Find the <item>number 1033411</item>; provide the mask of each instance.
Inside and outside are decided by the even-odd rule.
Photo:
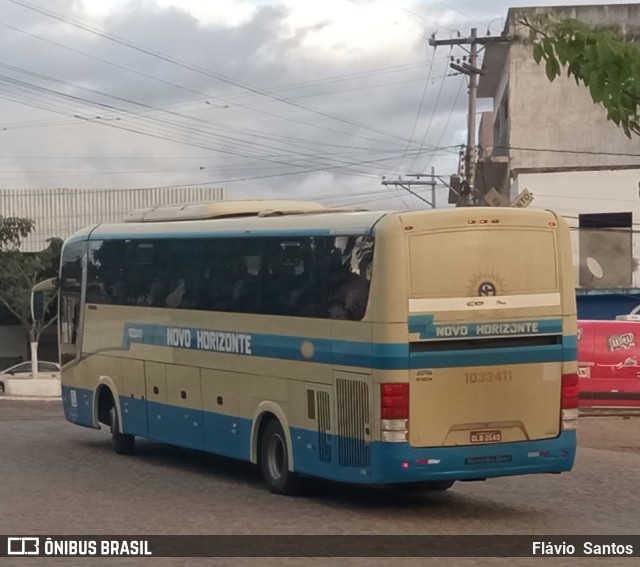
[[[465,383],[477,383],[500,382],[512,382],[512,373],[509,369],[503,371],[493,371],[471,372],[465,373]]]

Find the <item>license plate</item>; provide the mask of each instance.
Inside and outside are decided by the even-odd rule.
[[[501,431],[497,430],[491,431],[474,431],[470,432],[470,443],[488,443],[501,442],[502,440]]]

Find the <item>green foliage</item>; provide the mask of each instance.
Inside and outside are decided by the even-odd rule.
[[[34,221],[17,217],[6,217],[0,216],[0,251],[11,250],[17,250],[20,246],[22,239],[28,236],[34,227]]]
[[[24,328],[32,334],[32,338],[36,338],[41,328],[31,322],[30,305],[31,289],[39,281],[55,275],[59,264],[62,245],[62,239],[52,239],[48,240],[49,246],[44,250],[37,253],[21,253],[19,249],[23,239],[30,234],[35,224],[31,220],[12,217],[0,217],[0,303],[4,304],[21,322]]]
[[[611,30],[593,28],[575,19],[555,20],[544,15],[535,22],[524,20],[519,22],[534,31],[536,35],[533,48],[533,59],[540,65],[544,60],[546,76],[551,81],[562,75],[563,70],[578,83],[587,87],[594,102],[602,105],[607,110],[607,118],[622,128],[625,134],[630,138],[632,134],[640,135],[640,116],[639,112],[640,92],[640,46],[623,40],[617,33]]]

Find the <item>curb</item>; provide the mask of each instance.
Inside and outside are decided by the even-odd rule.
[[[61,382],[59,378],[4,378],[4,395],[14,397],[26,397],[61,398]]]
[[[62,401],[61,397],[57,397],[49,396],[45,397],[41,396],[24,396],[4,395],[0,394],[0,404],[2,400],[13,401],[27,401],[50,402],[61,402]]]

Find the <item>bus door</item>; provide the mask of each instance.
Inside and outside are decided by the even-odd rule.
[[[86,241],[77,241],[64,246],[62,257],[60,283],[59,330],[60,357],[62,367],[79,356],[80,341],[81,298],[83,275],[83,266],[86,248]]]

